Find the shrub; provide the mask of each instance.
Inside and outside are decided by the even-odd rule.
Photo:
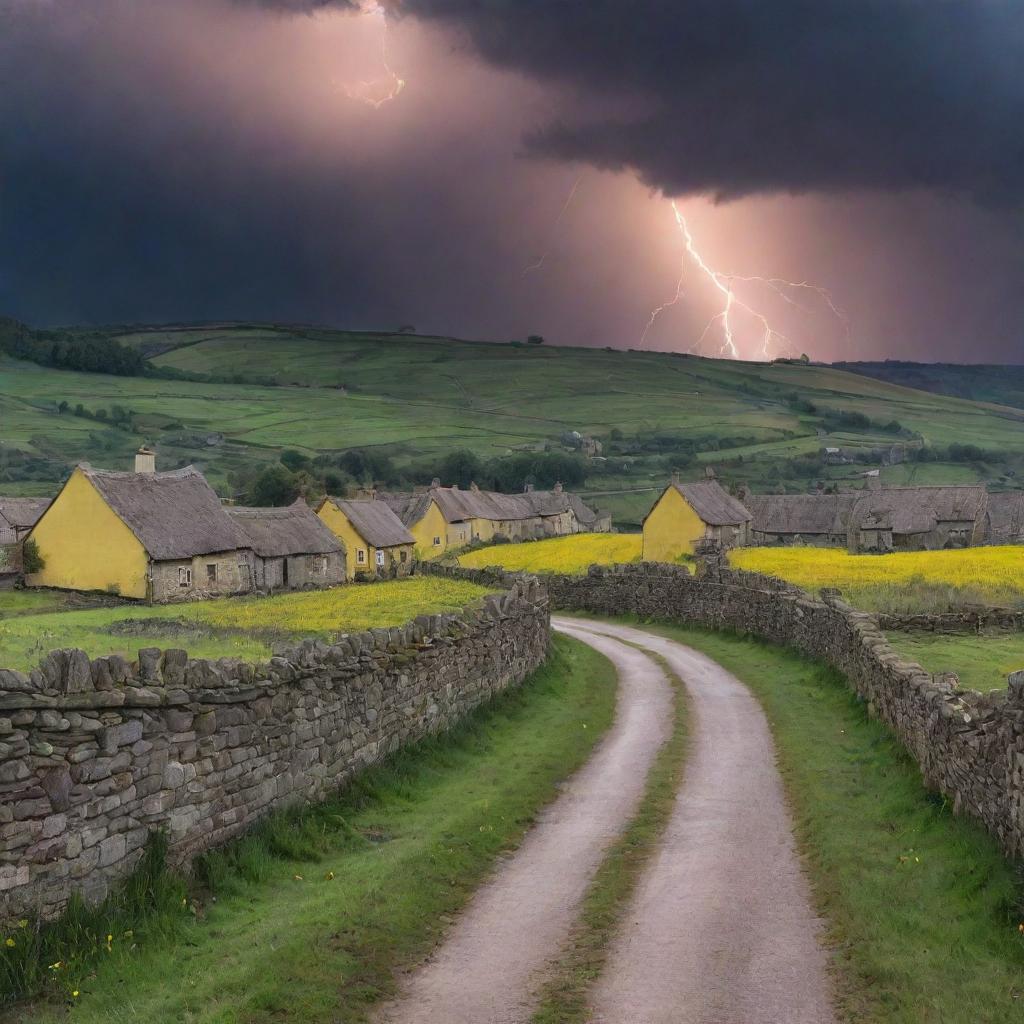
[[[37,542],[34,539],[30,538],[24,542],[22,550],[22,559],[23,571],[27,574],[33,574],[42,571],[45,567],[45,562],[39,550]]]

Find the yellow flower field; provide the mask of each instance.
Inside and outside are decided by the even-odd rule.
[[[840,549],[804,548],[745,548],[730,552],[730,563],[735,567],[779,577],[812,592],[824,587],[837,587],[857,603],[880,610],[935,611],[970,603],[1014,605],[1024,602],[1024,546],[1007,546],[875,555],[851,555]]]
[[[578,534],[525,543],[498,545],[479,549],[462,555],[459,560],[462,566],[475,568],[499,566],[509,570],[542,573],[584,574],[591,564],[608,564],[638,562],[641,556],[641,534]]]

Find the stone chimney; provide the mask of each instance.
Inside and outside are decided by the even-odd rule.
[[[471,481],[470,486],[470,491],[474,493],[479,493],[479,488],[475,481]]]
[[[714,468],[709,465],[705,467],[705,475],[707,479],[716,479],[716,474]]]
[[[557,481],[553,488],[553,493],[560,494],[563,492],[563,486],[561,481]]]
[[[678,485],[680,482],[680,474],[678,470],[674,469],[671,474],[671,485]]]
[[[530,482],[524,484],[524,493],[530,493],[534,491],[534,484]]]
[[[138,450],[135,456],[134,470],[136,474],[153,474],[157,471],[155,462],[156,456],[155,452],[146,446],[142,446]]]
[[[441,485],[440,478],[436,477],[432,479],[430,487],[433,489],[439,488]]]

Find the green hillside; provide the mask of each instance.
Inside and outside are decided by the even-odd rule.
[[[147,355],[153,372],[187,378],[90,374],[0,357],[0,483],[5,493],[51,493],[69,465],[82,458],[107,467],[127,466],[131,453],[143,441],[157,444],[162,467],[198,462],[225,493],[230,472],[275,461],[283,448],[297,448],[310,455],[362,448],[385,454],[398,466],[423,467],[453,449],[468,449],[483,458],[561,447],[562,434],[575,430],[603,441],[605,461],[589,462],[586,490],[621,520],[637,523],[674,464],[695,476],[710,462],[726,480],[750,482],[755,488],[804,489],[813,479],[854,478],[869,465],[823,466],[819,453],[825,445],[864,450],[927,444],[939,460],[885,467],[882,476],[895,482],[982,479],[1009,487],[1024,468],[1024,412],[931,394],[825,366],[782,363],[769,365],[654,353],[469,342],[421,336],[355,333],[301,327],[220,325],[207,328],[106,329],[106,335]],[[978,448],[948,460],[949,445]]]
[[[877,379],[937,394],[984,402],[993,402],[1008,406],[1024,409],[1024,365],[1011,366],[978,364],[927,363],[888,360],[876,362],[854,362],[834,364],[840,368]]]

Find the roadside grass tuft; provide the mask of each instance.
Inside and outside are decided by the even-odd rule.
[[[240,839],[197,860],[187,898],[174,876],[159,873],[178,904],[149,913],[138,897],[126,897],[122,931],[134,930],[134,943],[115,943],[75,974],[75,988],[49,989],[50,1000],[16,1010],[15,1020],[40,1024],[61,1021],[96,1024],[126,1019],[185,1024],[268,1024],[285,1019],[298,1024],[364,1021],[369,1006],[394,992],[396,969],[411,966],[428,953],[500,855],[518,845],[539,810],[557,795],[559,784],[585,761],[614,718],[615,670],[605,658],[578,642],[556,637],[548,662],[525,683],[472,713],[455,729],[400,751],[355,778],[339,794],[316,806],[273,814]]]
[[[590,1017],[588,998],[591,987],[605,967],[611,942],[621,924],[622,917],[671,817],[682,776],[687,749],[688,724],[688,704],[684,684],[660,656],[644,650],[664,671],[673,688],[673,712],[672,731],[651,766],[640,807],[622,835],[609,849],[590,885],[567,948],[554,964],[540,994],[540,1004],[532,1019],[533,1024],[584,1024]]]
[[[837,672],[754,639],[675,626],[644,624],[646,628],[703,651],[747,683],[762,702],[772,727],[779,760],[818,906],[825,919],[841,1017],[868,1024],[1018,1024],[1024,1016],[1024,881],[1020,869],[1007,862],[994,840],[973,821],[953,815],[945,799],[925,789],[918,768],[884,725],[868,717],[864,706]]]

